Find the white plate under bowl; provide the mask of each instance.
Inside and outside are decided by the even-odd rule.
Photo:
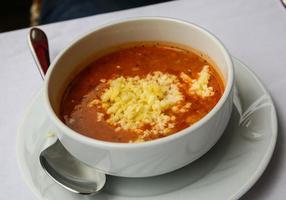
[[[229,124],[221,139],[208,153],[196,161],[183,168],[171,173],[155,177],[147,178],[121,178],[108,176],[106,186],[103,191],[92,197],[73,194],[63,189],[52,181],[41,168],[39,162],[38,158],[40,151],[57,139],[51,135],[54,129],[53,125],[49,121],[43,107],[43,96],[41,91],[34,99],[28,109],[18,132],[17,143],[17,153],[18,161],[23,178],[29,187],[38,199],[53,200],[89,200],[93,199],[102,200],[134,200],[139,198],[142,200],[199,200],[214,200],[237,199],[243,195],[258,179],[265,169],[270,160],[275,146],[277,135],[277,119],[275,109],[270,96],[256,76],[243,64],[234,58],[236,85],[236,90],[234,101],[235,107]]]

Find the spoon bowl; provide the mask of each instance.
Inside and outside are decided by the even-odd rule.
[[[58,139],[54,144],[50,146],[41,152],[39,159],[42,167],[51,178],[57,183],[68,190],[72,192],[85,195],[89,195],[94,194],[101,190],[105,184],[106,178],[105,174],[99,172],[94,168],[88,166],[72,156],[64,147]]]

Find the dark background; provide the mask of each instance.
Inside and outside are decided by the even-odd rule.
[[[44,24],[49,23],[71,19],[81,17],[102,13],[126,9],[148,5],[158,3],[169,1],[170,0],[41,0],[42,9],[41,16],[39,19],[40,24]],[[28,27],[30,26],[30,11],[33,0],[2,0],[0,8],[0,33],[4,32],[18,29]]]
[[[6,1],[1,1],[0,12],[0,32],[10,31],[13,30],[22,28],[27,27],[30,25],[30,7],[32,3],[32,0],[4,0]]]

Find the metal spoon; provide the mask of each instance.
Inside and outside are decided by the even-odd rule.
[[[58,139],[56,142],[41,152],[39,158],[42,167],[49,176],[58,184],[68,190],[77,194],[90,195],[94,194],[101,190],[105,184],[106,180],[105,174],[99,172],[95,169],[83,163],[71,155],[64,147]],[[46,34],[40,29],[35,27],[30,30],[30,32],[28,40],[31,51],[41,75],[43,79],[46,72],[50,64],[48,41]]]

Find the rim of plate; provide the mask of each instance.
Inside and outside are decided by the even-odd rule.
[[[255,80],[264,93],[269,99],[271,103],[273,110],[274,113],[273,118],[273,133],[271,139],[272,139],[269,145],[265,155],[261,160],[261,163],[257,168],[255,172],[252,177],[249,178],[249,181],[242,185],[239,190],[235,193],[233,195],[230,199],[237,199],[243,196],[258,180],[262,175],[267,167],[273,155],[276,144],[278,132],[278,122],[276,109],[272,98],[266,87],[254,71],[249,68],[248,66],[238,59],[236,57],[232,56],[233,60],[238,63],[247,71],[248,71]]]
[[[20,172],[22,178],[28,187],[32,192],[34,196],[36,196],[37,199],[42,199],[41,195],[34,185],[31,179],[29,179],[29,177],[27,173],[28,169],[28,166],[23,164],[25,161],[23,156],[21,156],[21,148],[24,144],[24,142],[22,140],[21,130],[22,130],[26,121],[26,119],[36,101],[37,101],[42,92],[42,88],[34,94],[31,101],[30,101],[28,105],[22,114],[22,117],[20,121],[19,125],[17,129],[16,144],[16,152],[17,162]]]

